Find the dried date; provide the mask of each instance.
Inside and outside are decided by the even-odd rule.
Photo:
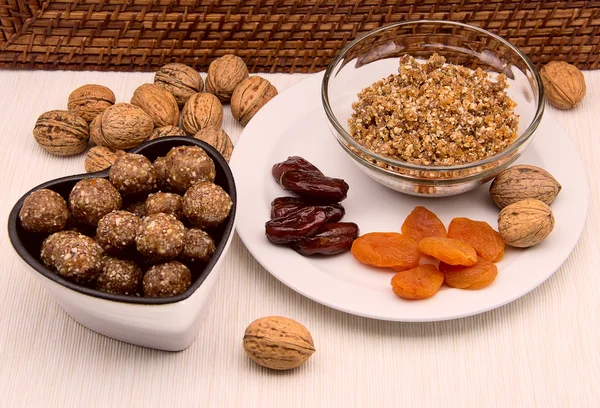
[[[300,209],[283,217],[277,218],[266,222],[265,227],[267,238],[272,242],[276,244],[285,244],[292,243],[317,232],[320,227],[327,222],[327,214],[323,209],[312,206]]]
[[[279,183],[283,174],[288,171],[295,170],[301,170],[320,175],[324,174],[315,166],[302,157],[296,156],[291,156],[283,162],[275,164],[272,169],[272,173],[276,181]]]
[[[333,255],[345,252],[351,249],[353,241],[358,237],[359,231],[358,226],[354,223],[344,222],[338,223],[328,223],[319,228],[315,235],[302,239],[294,243],[292,247],[295,251],[305,256],[318,255]]]
[[[293,197],[277,197],[271,204],[271,219],[282,217],[300,209],[310,206],[312,205],[299,198]],[[324,206],[318,206],[327,212],[328,222],[335,222],[340,220],[345,214],[345,210],[343,206],[337,203]]]
[[[291,191],[305,199],[321,203],[338,203],[346,198],[349,186],[344,180],[340,179],[332,178],[317,174],[313,172],[302,170],[291,170],[283,173],[280,180],[280,184],[283,189]]]

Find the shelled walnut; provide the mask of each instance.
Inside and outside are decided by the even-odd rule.
[[[114,105],[116,99],[114,93],[108,88],[104,86],[93,84],[89,84],[80,87],[74,90],[68,97],[68,111],[72,113],[80,116],[90,123],[97,115],[101,113],[107,108]]]
[[[231,98],[233,92],[237,86],[249,76],[248,70],[244,61],[239,57],[231,54],[227,54],[212,61],[208,69],[206,84],[206,92],[213,94],[223,103],[228,102]]]
[[[585,79],[581,71],[575,66],[562,61],[552,61],[544,66],[540,71],[540,75],[542,79],[548,101],[555,107],[561,109],[568,109],[572,108],[580,102],[584,97],[586,93],[586,88]]]
[[[231,98],[231,111],[234,118],[240,121],[241,124],[245,126],[260,109],[270,100],[277,95],[277,89],[267,80],[258,76],[253,76],[242,81],[235,89]]]
[[[104,146],[94,146],[87,153],[84,163],[85,172],[95,172],[104,170],[112,166],[116,160],[125,154],[125,151],[112,149]]]
[[[163,88],[153,84],[143,84],[135,90],[130,103],[137,106],[142,109],[153,119],[155,127],[172,126],[177,126],[179,123],[179,108],[175,97],[169,92]]]
[[[154,79],[154,83],[170,92],[175,98],[179,107],[182,108],[191,96],[203,90],[204,86],[203,80],[197,71],[186,65],[178,63],[171,63],[160,68],[156,73]]]
[[[119,103],[108,108],[94,119],[90,126],[90,135],[92,139],[97,145],[109,147],[115,149],[128,149],[136,146],[140,144],[149,137],[154,127],[153,119],[144,110],[137,106],[125,103]]]
[[[37,120],[33,132],[33,136],[42,149],[52,154],[61,156],[74,155],[83,152],[86,148],[90,135],[88,124],[82,117],[66,111],[58,110],[42,113]]]
[[[197,93],[191,97],[186,103],[182,112],[182,127],[189,135],[193,135],[209,126],[221,126],[223,118],[223,109],[221,104],[217,97],[208,93]]]

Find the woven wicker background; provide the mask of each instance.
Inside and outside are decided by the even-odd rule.
[[[251,71],[276,72],[313,72],[324,68],[330,60],[347,42],[360,34],[390,22],[425,18],[462,21],[488,29],[506,38],[526,52],[537,65],[556,59],[567,60],[582,69],[597,69],[600,61],[600,1],[452,0],[445,1],[425,0],[389,1],[385,0],[341,1],[320,0],[314,1],[270,0],[249,1],[143,0],[0,0],[0,67],[33,69],[120,70],[125,71],[154,70],[167,62],[183,62],[203,72],[213,59],[227,53],[234,53],[245,59]]]

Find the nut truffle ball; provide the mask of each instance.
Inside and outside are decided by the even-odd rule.
[[[150,194],[145,203],[145,211],[147,215],[160,213],[171,214],[180,220],[183,216],[182,199],[180,195],[172,193],[158,192],[159,193]]]
[[[69,214],[66,202],[59,194],[51,190],[46,189],[42,189],[33,192],[26,197],[19,213],[19,217],[22,225],[26,231],[44,233],[53,233],[64,229]]]
[[[215,251],[215,242],[209,234],[202,230],[193,228],[194,229],[186,229],[184,240],[184,248],[181,254],[181,256],[184,260],[194,262],[194,261],[203,262],[208,262]]]
[[[146,216],[145,205],[145,201],[136,201],[134,202],[128,203],[124,210],[130,212],[139,217],[142,218]]]
[[[136,238],[136,245],[139,252],[153,260],[167,260],[176,258],[183,249],[184,241],[184,225],[171,214],[158,213],[146,216],[142,219],[142,223],[138,231]]]
[[[48,261],[53,268],[62,276],[67,279],[83,284],[87,284],[93,281],[98,277],[102,270],[102,260],[103,252],[101,247],[91,238],[82,234],[70,232],[56,233],[61,235],[56,238],[50,239],[52,236],[45,240],[42,246],[42,252],[41,256],[44,261]]]
[[[213,161],[203,149],[197,146],[179,146],[170,150],[166,157],[166,166],[168,177],[168,181],[173,189],[182,193],[198,182],[203,181],[214,181],[216,174],[215,165]]]
[[[192,225],[201,228],[210,228],[215,227],[222,223],[227,218],[232,207],[232,201],[229,195],[219,186],[210,182],[200,182],[188,189],[183,198],[183,207],[184,213]]]
[[[135,246],[135,240],[137,232],[141,224],[141,218],[132,213],[127,211],[114,211],[104,216],[98,223],[96,234],[96,239],[99,245],[106,251],[110,253],[119,253]]]
[[[153,166],[155,171],[156,179],[156,184],[159,189],[164,190],[170,190],[170,186],[169,184],[166,163],[166,157],[159,157],[154,161]]]
[[[120,192],[125,195],[132,195],[151,191],[155,187],[156,179],[156,174],[153,165],[144,155],[128,153],[118,159],[111,168],[109,174],[109,179]]]
[[[144,296],[151,297],[168,297],[177,295],[185,292],[191,286],[191,273],[189,269],[181,263],[176,261],[165,263],[153,266],[145,273],[143,280],[143,284]]]
[[[98,277],[96,283],[96,288],[101,291],[114,294],[139,296],[141,291],[143,274],[140,268],[133,262],[129,260],[124,260],[108,256],[104,256],[102,264],[102,272]]]
[[[112,211],[120,209],[122,203],[122,199],[120,194],[108,180],[100,178],[83,179],[77,183],[72,190],[69,197],[70,206],[72,214],[75,220],[88,225],[96,226],[99,220],[105,215]]]

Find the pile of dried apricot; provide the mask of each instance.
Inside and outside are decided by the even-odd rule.
[[[373,232],[358,237],[352,244],[351,252],[358,261],[368,265],[385,268],[391,268],[397,272],[391,281],[392,289],[397,296],[407,299],[423,299],[431,297],[436,294],[444,282],[451,287],[461,289],[479,289],[487,286],[495,280],[498,272],[493,262],[499,261],[504,255],[505,243],[501,236],[488,223],[464,218],[456,218],[451,221],[447,229],[437,215],[422,206],[417,206],[407,217],[401,227],[401,233],[391,232]],[[432,263],[420,263],[423,254],[439,261],[439,267]]]

